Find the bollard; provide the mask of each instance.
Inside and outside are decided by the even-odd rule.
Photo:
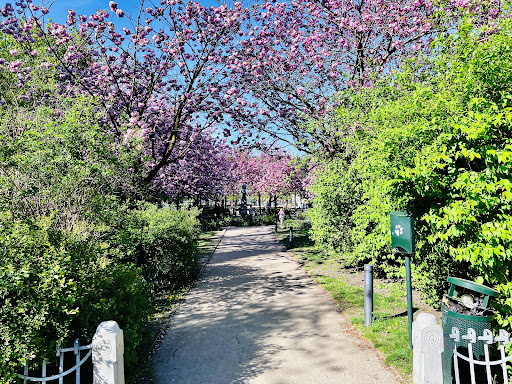
[[[372,324],[373,310],[373,266],[369,264],[365,264],[364,267],[364,326],[368,327]]]
[[[290,227],[289,234],[289,245],[291,245],[293,241],[293,227]]]

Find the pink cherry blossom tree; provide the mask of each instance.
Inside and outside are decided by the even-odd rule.
[[[260,167],[262,168],[262,174],[255,184],[255,189],[262,194],[267,196],[269,200],[269,205],[272,200],[274,200],[274,206],[277,202],[277,198],[286,195],[291,192],[291,187],[289,181],[289,177],[291,173],[291,158],[289,154],[285,153],[281,150],[278,150],[273,153],[262,153],[259,158]]]
[[[103,128],[122,141],[129,137],[138,137],[144,144],[145,181],[168,186],[162,179],[164,170],[175,171],[171,164],[187,164],[191,162],[189,152],[196,155],[195,161],[206,160],[194,147],[212,135],[203,134],[224,117],[231,118],[233,109],[238,107],[237,96],[241,91],[232,82],[232,55],[243,25],[249,17],[249,12],[236,2],[233,6],[203,7],[198,1],[162,0],[159,6],[144,7],[142,1],[140,12],[133,20],[133,27],[119,27],[119,18],[128,17],[115,1],[109,2],[109,8],[90,15],[78,15],[70,9],[66,25],[50,22],[51,10],[26,0],[20,0],[15,7],[8,3],[1,10],[0,32],[14,40],[11,60],[0,63],[0,69],[13,74],[17,87],[23,88],[34,73],[27,52],[38,54],[42,43],[52,59],[43,64],[54,69],[59,81],[55,86],[60,97],[72,97],[78,94],[85,94],[93,97],[101,107]],[[27,89],[26,98],[38,98]]]
[[[314,180],[314,173],[319,166],[319,165],[315,159],[309,156],[303,157],[296,156],[291,162],[291,171],[288,179],[291,191],[297,194],[304,199],[309,199],[313,197],[309,190],[309,188]]]
[[[163,172],[177,171],[175,167],[198,142],[197,137],[219,123],[224,124],[224,136],[232,136],[235,144],[245,140],[260,140],[262,135],[278,138],[307,151],[311,142],[322,144],[325,121],[321,120],[310,129],[303,124],[309,119],[319,119],[332,111],[340,100],[335,97],[336,93],[351,87],[371,86],[373,74],[396,68],[401,59],[420,49],[428,49],[431,39],[437,34],[450,28],[464,10],[471,11],[483,20],[498,15],[497,0],[446,0],[435,4],[429,0],[402,1],[297,0],[281,3],[270,1],[248,8],[237,2],[230,6],[206,7],[193,0],[160,0],[158,5],[145,6],[143,1],[131,27],[121,26],[120,19],[130,17],[112,0],[108,8],[91,15],[78,15],[70,9],[66,24],[50,23],[51,10],[27,0],[19,0],[14,7],[9,3],[1,9],[0,32],[13,40],[10,59],[0,63],[0,70],[10,75],[16,87],[23,88],[42,67],[51,68],[57,79],[54,90],[63,98],[85,93],[93,97],[101,107],[103,127],[121,141],[136,136],[143,144],[144,156],[141,160],[145,180],[163,187]],[[52,58],[37,68],[32,67],[30,57],[40,54],[42,46]],[[24,99],[38,99],[38,95],[27,88]]]
[[[218,198],[225,195],[228,186],[232,180],[231,169],[231,163],[228,158],[230,150],[225,144],[223,140],[218,139],[211,136],[209,131],[204,131],[194,138],[194,143],[190,147],[177,162],[173,162],[165,166],[155,179],[154,183],[158,186],[172,199],[178,199],[184,197],[193,197]],[[187,143],[179,143],[180,148]]]
[[[341,91],[351,88],[371,86],[374,79],[380,73],[398,69],[401,61],[420,51],[429,51],[431,40],[439,34],[449,31],[463,14],[473,14],[480,22],[497,17],[500,5],[499,0],[480,0],[474,1],[452,0],[439,1],[425,0],[295,0],[288,2],[264,1],[261,5],[262,12],[255,14],[254,22],[233,58],[243,63],[238,70],[241,83],[250,89],[250,97],[257,105],[251,117],[257,130],[280,139],[307,151],[310,142],[322,143],[325,120],[320,119],[331,111],[339,103],[348,101],[335,96]],[[310,129],[305,129],[304,122],[312,119],[318,122]]]
[[[231,176],[228,191],[234,195],[238,194],[243,184],[247,185],[252,189],[254,189],[259,180],[262,176],[263,172],[263,168],[261,166],[259,157],[251,150],[245,150],[234,147],[229,157],[231,165],[230,172]]]
[[[256,152],[248,150],[235,149],[231,156],[231,181],[230,190],[232,194],[237,195],[239,192],[242,184],[246,184],[255,192],[267,199],[268,199],[269,206],[273,200],[275,205],[277,198],[284,196],[292,192],[302,192],[293,188],[300,186],[298,173],[294,182],[292,184],[293,165],[292,156],[284,151],[276,148],[274,148],[266,152]]]

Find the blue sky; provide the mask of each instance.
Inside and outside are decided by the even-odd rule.
[[[52,20],[58,23],[63,23],[67,20],[68,9],[73,9],[79,14],[89,15],[96,12],[96,10],[108,9],[109,0],[53,0],[55,1],[44,0],[43,2],[47,7],[52,3],[50,14]],[[127,13],[135,15],[139,8],[141,1],[139,0],[117,0],[118,7]],[[204,5],[218,5],[219,3],[214,0],[200,0],[199,2]],[[146,0],[143,6],[151,6],[152,3],[158,5],[160,4],[160,0]],[[41,3],[41,0],[34,0],[34,4]]]
[[[94,13],[99,9],[104,9],[108,8],[109,0],[60,0],[56,0],[52,2],[43,1],[48,5],[52,4],[50,14],[52,20],[58,23],[62,23],[66,21],[68,9],[73,9],[79,14],[89,14]],[[120,1],[120,3],[124,5],[119,7],[128,11],[128,8],[132,8],[140,2],[137,1]],[[35,1],[33,2],[36,4],[39,2]]]

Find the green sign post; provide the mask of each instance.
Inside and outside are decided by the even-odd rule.
[[[391,239],[392,244],[395,254],[402,254],[405,258],[407,293],[407,305],[408,319],[409,341],[410,347],[412,350],[412,324],[413,316],[411,278],[411,266],[410,257],[415,251],[414,220],[412,216],[406,212],[392,212],[390,215]]]

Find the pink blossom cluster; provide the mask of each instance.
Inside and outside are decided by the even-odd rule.
[[[181,140],[173,154],[173,158],[154,179],[154,183],[159,187],[170,197],[174,199],[179,198],[200,196],[210,198],[215,198],[225,195],[226,189],[231,180],[229,155],[230,151],[223,140],[212,137],[212,132],[208,130],[201,132],[197,131],[191,134],[190,141]]]
[[[305,119],[314,119],[329,114],[337,104],[336,93],[350,87],[369,87],[377,74],[399,67],[401,60],[415,54],[418,50],[429,51],[433,39],[439,34],[452,30],[463,14],[474,14],[477,21],[483,23],[499,16],[500,0],[450,0],[439,2],[428,0],[368,0],[364,1],[342,0],[295,0],[284,2],[264,0],[261,6],[261,12],[254,15],[254,23],[246,33],[247,39],[240,42],[236,57],[241,66],[238,70],[246,87],[250,88],[252,96],[265,111],[251,116],[258,124],[257,128],[280,137],[292,136],[295,143],[303,144],[300,149],[307,149],[308,141],[317,139],[314,134],[305,134],[302,125]]]
[[[204,7],[198,2],[178,0],[160,2],[161,6],[141,8],[141,18],[135,19],[133,28],[115,26],[116,19],[126,15],[115,1],[109,1],[109,8],[90,15],[80,15],[70,9],[65,25],[46,20],[49,10],[26,0],[19,0],[14,7],[8,3],[1,11],[0,32],[13,38],[18,46],[10,51],[12,60],[0,63],[0,70],[6,69],[14,74],[22,72],[16,79],[19,87],[24,87],[31,78],[31,59],[18,53],[22,51],[37,55],[37,48],[44,44],[51,57],[48,64],[54,66],[59,80],[55,90],[63,97],[73,97],[80,94],[91,96],[101,104],[103,114],[100,123],[121,141],[127,136],[138,136],[143,142],[145,155],[151,160],[146,163],[146,180],[161,185],[168,172],[174,172],[179,160],[190,159],[193,153],[199,165],[211,159],[200,154],[206,140],[223,148],[208,132],[217,123],[225,118],[232,119],[244,113],[239,110],[247,103],[238,97],[240,91],[231,75],[231,57],[238,34],[250,14],[238,3],[233,6]]]

